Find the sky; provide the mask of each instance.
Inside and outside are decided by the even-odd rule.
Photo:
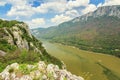
[[[28,24],[30,29],[37,28],[41,28],[39,27],[46,28],[52,26],[54,26],[66,21],[68,21],[74,18],[85,14],[89,12],[91,12],[95,10],[99,7],[104,6],[116,5],[120,5],[120,1],[118,0],[0,0],[0,19],[9,20],[16,20],[23,21]]]

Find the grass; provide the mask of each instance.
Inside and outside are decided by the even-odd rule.
[[[39,61],[40,61],[40,54],[38,53],[32,52],[34,51],[30,51],[22,50],[24,51],[17,50],[13,53],[9,53],[4,56],[0,56],[0,72],[3,71],[3,70],[6,66],[16,62],[22,64],[24,63],[29,64],[33,64]]]

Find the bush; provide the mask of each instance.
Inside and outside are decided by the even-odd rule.
[[[32,51],[28,51],[24,50],[23,51],[17,50],[13,53],[9,53],[4,56],[0,56],[0,72],[8,65],[9,65],[16,62],[20,64],[22,63],[22,64],[26,63],[24,64],[33,64],[39,61],[40,59],[40,54],[36,53]]]

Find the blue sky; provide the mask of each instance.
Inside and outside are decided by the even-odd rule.
[[[44,28],[60,24],[61,23],[70,20],[74,18],[95,10],[99,7],[101,6],[114,5],[119,5],[120,3],[120,1],[118,0],[0,0],[0,18],[2,19],[13,20],[17,20],[26,22],[30,27],[31,28],[35,28],[42,27]]]

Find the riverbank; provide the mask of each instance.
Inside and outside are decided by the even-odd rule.
[[[112,73],[111,75],[117,75],[112,77],[111,76],[111,80],[117,80],[115,78],[115,77],[120,75],[120,69],[119,71],[120,63],[120,59],[116,57],[109,55],[97,53],[81,50],[72,46],[69,46],[56,43],[52,43],[45,41],[44,40],[43,44],[46,49],[47,50],[50,55],[51,53],[51,55],[56,57],[63,61],[66,65],[68,70],[77,75],[79,75],[85,77],[85,80],[110,80],[110,79],[107,78],[110,76],[105,73],[104,72],[106,68],[110,70]],[[105,67],[105,68],[102,67],[98,64],[96,63],[99,63]]]

